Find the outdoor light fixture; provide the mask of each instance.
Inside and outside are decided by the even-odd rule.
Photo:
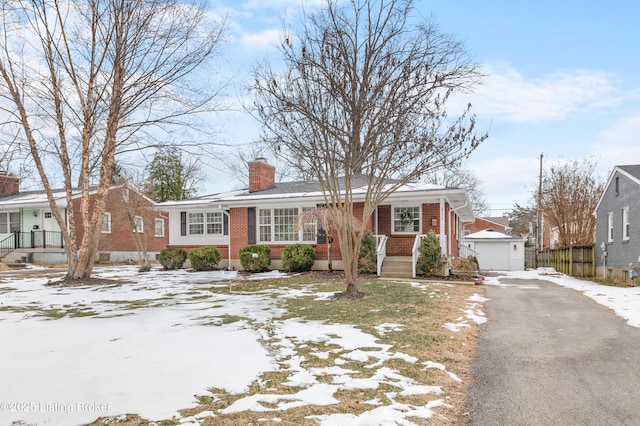
[[[38,214],[37,210],[33,210],[33,216],[36,217],[38,216]]]

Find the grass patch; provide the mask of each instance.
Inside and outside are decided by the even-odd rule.
[[[232,286],[235,292],[260,292],[272,288],[306,289],[310,295],[283,299],[282,304],[289,312],[281,319],[300,318],[305,320],[353,325],[368,333],[379,336],[378,342],[392,347],[389,352],[397,351],[419,359],[414,363],[398,358],[392,358],[381,364],[418,383],[427,386],[442,386],[443,395],[432,394],[396,397],[396,401],[421,406],[431,400],[445,398],[454,408],[441,410],[444,416],[427,420],[416,418],[407,419],[418,425],[443,424],[461,425],[465,423],[463,412],[465,384],[456,383],[444,371],[423,368],[422,362],[429,361],[444,363],[449,371],[459,376],[464,382],[468,382],[470,362],[474,351],[477,334],[477,327],[464,328],[460,333],[453,333],[443,327],[444,322],[456,322],[470,295],[483,291],[472,286],[458,285],[440,287],[436,284],[430,285],[426,291],[404,283],[397,283],[380,280],[369,280],[359,283],[359,290],[370,295],[359,300],[337,299],[318,300],[317,292],[342,292],[346,284],[340,282],[289,279],[243,283]],[[317,425],[306,416],[336,413],[361,413],[376,408],[370,403],[389,404],[386,392],[399,392],[399,387],[384,383],[377,389],[339,390],[334,395],[341,403],[323,407],[307,406],[280,411],[276,402],[262,403],[263,407],[276,410],[261,413],[245,412],[223,415],[218,412],[246,395],[265,394],[292,394],[301,389],[285,385],[294,371],[281,371],[265,373],[244,395],[229,395],[218,389],[212,390],[219,399],[205,403],[195,409],[181,412],[185,416],[204,411],[212,411],[219,414],[204,421],[203,425],[256,424],[277,417],[282,424]],[[346,352],[336,345],[327,345],[323,342],[297,342],[296,355],[302,357],[301,367],[305,369],[335,367],[337,359]],[[342,358],[346,363],[343,367],[357,372],[349,375],[354,378],[369,378],[376,370],[367,367],[379,361],[375,357],[362,362]],[[375,327],[383,323],[403,324],[398,331],[386,331],[381,337]],[[318,383],[335,384],[333,375],[316,376]],[[438,297],[428,297],[435,292]]]
[[[355,300],[331,297],[333,293],[343,292],[347,286],[344,281],[306,275],[292,277],[254,281],[245,280],[230,282],[226,286],[197,284],[198,291],[176,294],[194,301],[208,298],[207,294],[259,294],[274,297],[286,313],[275,321],[295,318],[306,321],[321,321],[327,324],[344,324],[351,325],[377,338],[376,345],[388,345],[388,353],[398,355],[382,362],[371,353],[367,360],[349,358],[349,351],[338,345],[323,341],[295,341],[295,353],[276,359],[281,369],[264,373],[242,394],[231,394],[221,389],[209,389],[210,395],[196,397],[198,406],[180,411],[181,416],[186,417],[209,411],[215,415],[201,420],[201,425],[253,425],[277,422],[284,425],[317,425],[317,421],[307,417],[337,413],[359,414],[390,403],[392,398],[398,402],[421,406],[434,399],[445,399],[453,408],[437,408],[442,415],[427,420],[411,417],[406,420],[419,425],[445,424],[464,425],[464,392],[470,378],[469,366],[475,349],[478,329],[474,324],[455,333],[442,327],[445,322],[457,322],[471,295],[484,292],[481,288],[465,285],[424,283],[420,286],[376,279],[363,279],[357,287],[368,296]],[[291,395],[306,388],[287,385],[296,371],[294,358],[304,370],[341,367],[356,372],[349,374],[351,378],[368,379],[381,367],[392,369],[417,385],[442,387],[443,395],[389,396],[402,390],[390,378],[375,389],[341,389],[333,395],[340,403],[326,406],[302,406],[280,411],[279,404],[292,403],[285,399],[263,402],[264,412],[245,411],[231,414],[219,412],[242,398],[252,395]],[[137,309],[153,309],[165,304],[181,304],[183,300],[164,294],[162,298],[130,301],[103,300],[95,303],[114,306],[113,314],[129,313]],[[96,315],[89,307],[71,305],[49,309],[29,305],[22,307],[22,311],[51,318]],[[174,425],[180,423],[178,419],[151,422],[132,414],[122,418],[97,419],[93,424],[134,425]],[[261,343],[273,354],[278,354],[281,348],[272,324],[268,322],[250,324],[263,333],[264,339]],[[251,320],[235,315],[207,315],[212,313],[203,310],[199,325],[222,325]],[[426,369],[422,362],[431,361],[444,364],[449,372],[455,373],[463,382],[457,383],[445,372],[435,369]],[[314,375],[317,382],[338,386],[338,376],[329,373]],[[384,323],[399,324],[397,328],[380,331],[376,328]],[[281,297],[295,289],[296,297]],[[225,302],[214,302],[213,308],[222,308]],[[4,306],[0,309],[19,312],[17,308]],[[417,358],[417,362],[410,362],[405,356]]]

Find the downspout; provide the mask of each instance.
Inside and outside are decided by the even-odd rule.
[[[228,224],[228,266],[227,270],[231,272],[231,224],[230,215],[226,210],[222,209],[222,205],[219,205],[219,207],[227,218]]]
[[[443,241],[446,237],[445,230],[445,201],[444,197],[440,197],[440,204],[439,208],[440,210],[439,215],[440,233],[439,231],[440,237],[440,245],[442,250],[446,252],[446,255],[449,256],[449,253],[445,244],[443,247]]]
[[[467,207],[469,204],[469,202],[468,197],[464,204],[458,207],[459,208],[453,208],[452,206],[452,211],[455,212],[456,215],[459,219],[459,217],[458,210]],[[457,234],[459,238],[461,237],[461,233],[462,231],[460,228],[460,220],[458,219],[457,223],[456,225],[458,229],[458,233]],[[458,241],[458,245],[459,247],[459,242],[461,241]]]

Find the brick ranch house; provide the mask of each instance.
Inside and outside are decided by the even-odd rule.
[[[318,182],[275,182],[275,168],[261,158],[249,163],[249,188],[192,199],[160,203],[155,207],[169,213],[169,246],[188,249],[204,246],[216,246],[220,251],[222,259],[220,266],[241,269],[238,252],[241,248],[253,244],[270,245],[272,262],[271,267],[277,270],[281,265],[281,251],[285,246],[295,243],[305,243],[314,246],[316,251],[315,269],[327,269],[328,259],[324,238],[315,231],[316,224],[311,224],[311,229],[298,230],[296,226],[297,215],[303,210],[313,208],[325,202]],[[457,257],[463,222],[472,222],[474,218],[466,192],[462,189],[437,187],[432,185],[421,184],[406,186],[394,192],[376,210],[372,218],[365,226],[377,236],[378,248],[379,275],[396,262],[406,262],[410,273],[413,252],[417,242],[427,232],[434,231],[438,236],[443,253],[450,257]],[[336,238],[332,247],[332,259],[335,270],[343,268]],[[354,184],[354,212],[356,216],[362,211],[363,203],[358,201],[358,192]]]
[[[67,260],[59,226],[52,213],[44,191],[19,192],[19,178],[5,173],[0,175],[0,259],[7,263],[25,260],[46,264],[64,264]],[[107,200],[97,252],[98,260],[103,261],[121,262],[130,259],[137,260],[138,256],[132,232],[145,233],[149,258],[154,259],[159,252],[166,247],[168,240],[165,230],[167,218],[166,213],[154,210],[154,202],[136,191],[122,186],[113,185],[110,189]],[[76,218],[80,218],[80,191],[75,190],[70,207],[67,203],[64,190],[54,190],[54,196],[60,213],[66,220],[68,216],[67,212],[72,208]],[[135,230],[130,224],[125,203],[129,203],[129,210],[139,219]],[[78,245],[82,238],[82,229],[75,237]],[[95,201],[95,190],[90,193],[90,204]]]

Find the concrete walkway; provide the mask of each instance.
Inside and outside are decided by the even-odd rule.
[[[469,425],[640,425],[640,330],[629,326],[611,311],[573,290],[540,280],[500,279],[502,284],[512,284],[506,287],[485,286],[488,300],[483,308],[489,321],[482,326],[476,356],[472,365],[472,383],[467,392],[467,409],[469,413]]]

